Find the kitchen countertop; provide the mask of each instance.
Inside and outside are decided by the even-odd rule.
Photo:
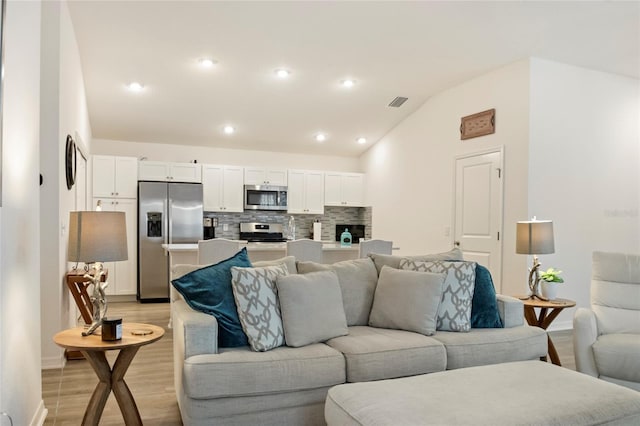
[[[286,242],[281,242],[276,243],[268,242],[249,242],[241,240],[237,240],[241,245],[247,248],[247,251],[286,251]],[[193,252],[198,250],[198,244],[162,244],[162,248],[167,252]],[[359,247],[357,243],[353,244],[349,247],[342,247],[339,242],[327,241],[322,241],[323,245],[323,251],[359,251]]]

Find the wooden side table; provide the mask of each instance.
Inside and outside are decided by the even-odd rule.
[[[53,338],[54,342],[63,348],[80,351],[89,362],[99,379],[98,383],[89,401],[83,418],[82,425],[88,425],[97,426],[103,411],[110,392],[113,391],[121,411],[126,425],[142,425],[142,423],[136,403],[124,379],[126,372],[140,347],[158,341],[164,334],[164,329],[154,325],[138,323],[122,323],[122,339],[115,341],[102,341],[101,335],[82,336],[83,327],[76,327],[59,332]],[[107,361],[105,353],[110,350],[120,350],[112,369]],[[133,334],[139,332],[149,332],[149,334]]]
[[[529,299],[523,300],[524,306],[524,315],[529,325],[539,327],[546,330],[563,309],[575,306],[576,302],[571,300],[558,298],[553,300],[546,301],[537,299]],[[558,354],[547,332],[548,340],[548,350],[552,363],[559,366],[561,365]],[[536,318],[535,308],[540,308],[540,313]],[[546,357],[543,358],[546,362]]]

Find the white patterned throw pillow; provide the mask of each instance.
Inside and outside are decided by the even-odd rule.
[[[250,345],[254,351],[266,351],[283,345],[285,341],[280,309],[277,293],[276,278],[280,275],[288,275],[287,265],[282,265],[252,268],[231,267],[232,278],[231,282],[239,318]]]
[[[446,274],[441,301],[438,310],[438,315],[436,329],[442,331],[455,331],[468,332],[471,328],[471,311],[475,282],[475,276],[476,262],[468,262],[434,261],[430,262],[402,259],[400,263],[400,269]]]

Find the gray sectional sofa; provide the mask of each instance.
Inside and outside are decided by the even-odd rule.
[[[185,300],[176,300],[173,306],[174,372],[176,393],[184,425],[242,425],[249,424],[272,425],[324,425],[324,405],[328,389],[338,384],[395,378],[488,364],[537,359],[547,354],[547,337],[545,331],[524,324],[522,301],[497,294],[498,307],[504,328],[472,329],[468,332],[437,332],[431,336],[403,330],[368,327],[368,316],[376,285],[375,281],[382,265],[396,267],[400,258],[387,256],[376,261],[370,259],[342,262],[335,267],[341,286],[349,334],[301,347],[282,346],[265,352],[255,352],[248,347],[218,348],[218,325],[215,317],[193,310]],[[419,260],[460,259],[460,252],[449,252],[443,254],[422,256]],[[197,265],[177,265],[172,272],[174,279],[201,266]],[[285,260],[291,273],[298,271],[291,257]]]

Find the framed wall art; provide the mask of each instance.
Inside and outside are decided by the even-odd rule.
[[[495,108],[460,118],[461,120],[460,130],[461,136],[461,140],[463,140],[495,133]]]

